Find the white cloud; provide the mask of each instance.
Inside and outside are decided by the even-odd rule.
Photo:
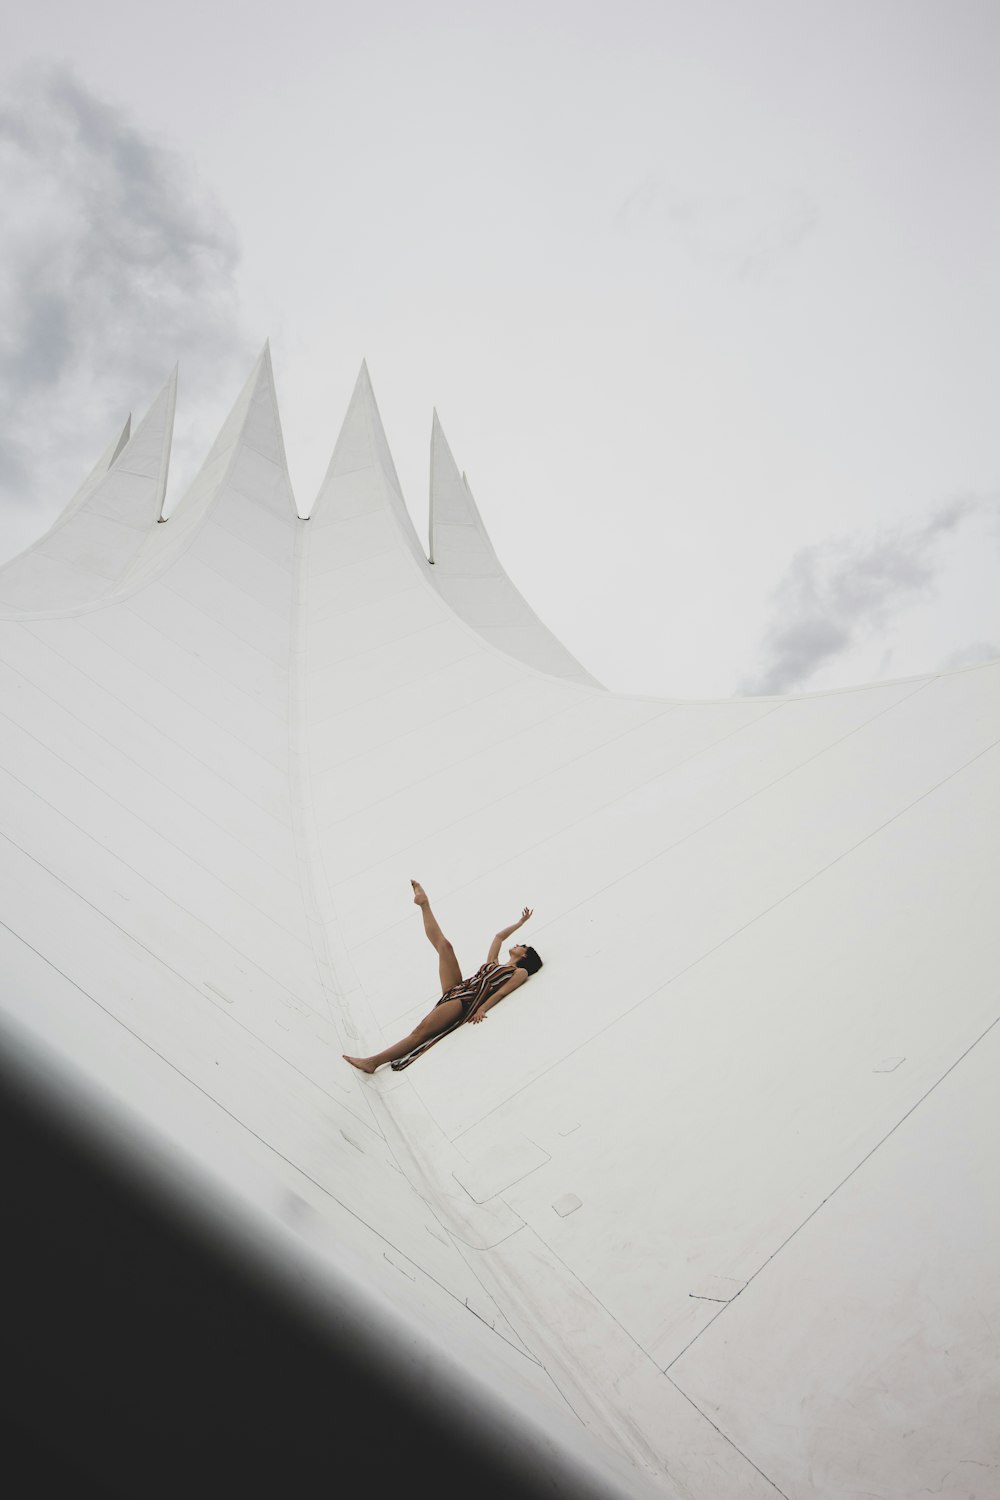
[[[0,246],[0,510],[8,553],[43,528],[61,507],[133,404],[149,400],[177,360],[182,363],[182,392],[194,402],[199,392],[221,381],[229,398],[249,353],[240,332],[235,277],[238,258],[237,236],[221,210],[198,184],[186,162],[155,143],[62,68],[24,72],[0,101],[0,193],[6,208]]]

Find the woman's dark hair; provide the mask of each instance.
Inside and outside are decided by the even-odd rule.
[[[517,962],[516,967],[525,970],[529,976],[537,972],[543,965],[542,961],[533,947],[528,946],[522,956]]]

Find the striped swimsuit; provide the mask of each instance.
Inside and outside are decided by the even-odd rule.
[[[454,986],[443,995],[435,1007],[452,1000],[459,1000],[462,1005],[461,1014],[451,1025],[419,1045],[404,1057],[391,1063],[391,1070],[398,1071],[408,1066],[417,1058],[480,1010],[485,1003],[509,980],[514,971],[513,966],[501,966],[495,963],[487,962],[471,977]]]

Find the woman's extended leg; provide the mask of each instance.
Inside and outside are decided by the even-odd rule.
[[[403,1057],[421,1043],[436,1035],[458,1020],[463,1009],[460,999],[440,1004],[419,1022],[416,1028],[405,1038],[376,1055],[366,1058],[358,1058],[343,1054],[344,1059],[363,1072],[371,1074],[380,1066]]]
[[[463,977],[452,945],[445,937],[431,909],[425,892],[418,882],[410,880],[414,893],[414,901],[421,909],[426,935],[439,955],[439,975],[442,995],[461,982]]]

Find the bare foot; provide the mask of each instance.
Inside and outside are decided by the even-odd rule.
[[[414,903],[423,906],[428,904],[428,898],[422,887],[418,882],[411,880],[411,885],[414,891]]]
[[[353,1057],[342,1053],[342,1057],[354,1067],[367,1074],[372,1074],[375,1070],[375,1066],[371,1059]]]

